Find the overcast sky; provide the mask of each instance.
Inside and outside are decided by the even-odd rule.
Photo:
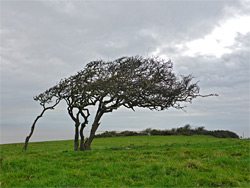
[[[217,93],[219,97],[202,98],[194,100],[192,104],[187,104],[186,112],[172,109],[160,112],[156,112],[144,109],[137,109],[133,112],[124,108],[119,109],[113,113],[105,115],[101,121],[99,131],[112,130],[142,130],[148,128],[169,129],[189,124],[193,127],[204,126],[209,130],[228,130],[236,132],[240,136],[249,137],[249,93],[250,83],[249,79],[250,71],[250,0],[237,0],[177,1],[88,1],[31,0],[27,1],[21,0],[1,0],[1,23],[0,27],[1,49],[1,143],[23,142],[30,130],[31,124],[42,109],[37,102],[33,100],[33,96],[37,95],[55,84],[61,79],[72,75],[83,68],[88,62],[98,59],[113,60],[122,56],[140,55],[145,57],[156,56],[167,59],[171,59],[174,63],[174,71],[179,74],[193,74],[200,85],[202,94]],[[63,139],[73,139],[74,131],[74,124],[67,114],[64,102],[53,111],[48,111],[38,123],[31,141]]]

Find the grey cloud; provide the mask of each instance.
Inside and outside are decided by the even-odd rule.
[[[249,52],[250,46],[248,40],[250,33],[246,35],[236,38],[236,44],[231,47],[234,51],[230,54],[224,54],[221,58],[217,58],[212,56],[202,56],[194,57],[180,56],[175,58],[176,64],[176,68],[181,72],[186,72],[189,70],[193,70],[193,74],[201,79],[200,81],[204,83],[204,86],[212,87],[214,85],[222,87],[222,86],[230,88],[236,86],[247,85],[249,82]],[[238,45],[241,48],[237,48]]]
[[[196,76],[196,80],[200,80],[201,91],[203,94],[214,93],[218,93],[220,96],[210,100],[198,99],[194,102],[194,104],[187,109],[192,112],[213,112],[208,116],[202,118],[206,119],[212,117],[218,120],[221,124],[226,123],[231,130],[236,130],[241,133],[245,132],[249,133],[249,99],[250,81],[249,77],[250,73],[249,54],[250,47],[248,42],[249,34],[245,36],[241,36],[235,40],[238,40],[233,48],[235,52],[225,55],[220,58],[202,56],[196,57],[187,57],[183,56],[175,59],[176,62],[175,67],[180,73],[192,73]],[[240,42],[242,48],[236,48]],[[196,102],[200,104],[196,107]]]

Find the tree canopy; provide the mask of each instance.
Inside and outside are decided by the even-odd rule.
[[[122,106],[133,110],[137,107],[147,108],[151,110],[156,110],[160,111],[172,107],[178,109],[184,109],[183,102],[191,102],[194,98],[205,95],[199,95],[200,89],[197,83],[192,83],[193,76],[191,75],[177,77],[173,70],[173,62],[153,57],[149,58],[145,58],[138,56],[134,57],[124,57],[111,61],[104,62],[103,60],[93,61],[87,64],[84,69],[78,72],[74,75],[62,80],[57,84],[34,98],[34,100],[39,101],[41,106],[49,105],[51,102],[57,104],[62,100],[66,101],[68,113],[75,123],[75,150],[89,150],[92,142],[95,136],[95,133],[100,124],[100,120],[103,115],[117,109]],[[96,106],[96,112],[89,137],[85,140],[82,132],[88,123],[88,119],[90,115],[89,106]],[[79,147],[79,134],[81,138],[81,142]]]

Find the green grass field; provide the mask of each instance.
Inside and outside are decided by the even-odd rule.
[[[109,187],[250,187],[250,140],[230,139],[217,138],[206,136],[138,136],[134,137],[125,137],[99,138],[94,140],[91,151],[79,152],[73,152],[73,141],[57,141],[33,143],[29,144],[27,152],[23,153],[21,151],[23,144],[12,144],[0,145],[2,162],[1,167],[1,187]]]

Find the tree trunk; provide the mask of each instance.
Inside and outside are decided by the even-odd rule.
[[[91,150],[91,142],[87,141],[90,139],[88,137],[83,146],[83,150],[81,151],[90,150]]]
[[[38,115],[36,119],[34,121],[32,125],[30,134],[26,137],[25,142],[25,144],[22,150],[22,152],[25,152],[27,148],[29,140],[31,137],[34,131],[35,127],[36,124],[38,120],[42,117],[44,113],[47,109],[48,108],[44,108],[40,115]]]
[[[80,122],[79,118],[80,112],[79,110],[78,112],[74,117],[74,115],[73,111],[74,107],[69,105],[68,109],[68,113],[72,119],[75,123],[75,132],[74,147],[74,151],[78,151],[79,149],[79,130]],[[68,104],[70,104],[69,102]]]
[[[92,127],[89,138],[87,139],[84,145],[84,149],[87,150],[91,150],[91,144],[95,137],[95,133],[100,124],[95,122],[94,122],[92,126]]]
[[[78,151],[79,149],[79,123],[76,123],[75,126],[75,134],[74,147],[74,151]]]
[[[95,137],[96,130],[97,130],[100,124],[99,122],[104,112],[100,111],[101,112],[98,112],[92,125],[92,126],[89,138],[88,138],[84,144],[84,150],[91,150],[91,144],[92,142]]]
[[[30,134],[26,137],[25,142],[25,144],[22,150],[22,152],[25,152],[27,148],[29,140],[31,137],[34,131],[35,127],[36,124],[38,120],[42,117],[46,110],[53,110],[54,108],[60,101],[61,100],[57,99],[54,105],[53,105],[49,107],[45,107],[45,105],[43,105],[43,110],[40,115],[39,114],[35,120],[32,125]]]
[[[84,149],[84,136],[83,131],[86,125],[85,126],[85,122],[81,124],[80,133],[81,140],[80,145],[80,150],[83,151]]]

